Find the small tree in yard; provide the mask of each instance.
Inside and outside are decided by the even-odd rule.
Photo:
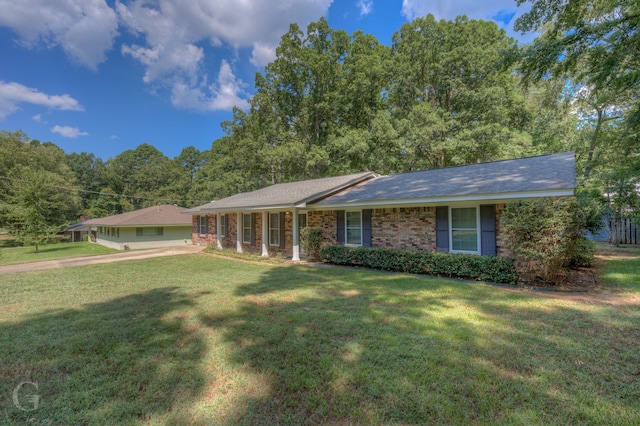
[[[2,208],[6,213],[7,224],[17,240],[27,245],[35,245],[35,253],[39,253],[39,245],[43,243],[62,230],[68,219],[77,210],[78,198],[75,192],[62,188],[66,183],[60,176],[43,170],[27,169],[12,179],[12,187]]]
[[[515,255],[515,264],[519,274],[523,278],[539,277],[547,281],[556,282],[563,267],[572,266],[588,266],[592,263],[595,250],[594,244],[583,236],[583,230],[597,231],[601,223],[602,213],[594,201],[587,196],[579,194],[578,198],[560,199],[546,199],[509,204],[501,216],[501,223],[504,230],[505,244]]]
[[[307,227],[301,229],[300,233],[300,237],[302,246],[312,259],[316,260],[320,259],[320,252],[323,239],[323,229],[320,227]]]

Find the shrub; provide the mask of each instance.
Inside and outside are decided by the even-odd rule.
[[[595,242],[583,237],[578,239],[572,247],[569,257],[569,266],[586,267],[591,267],[594,263],[596,248]]]
[[[357,266],[381,270],[431,275],[511,284],[518,280],[512,259],[465,254],[434,253],[415,250],[337,246],[327,246],[321,249],[321,257],[324,261],[340,265]]]
[[[300,238],[302,246],[311,258],[316,259],[320,259],[320,251],[323,240],[323,229],[320,227],[305,227],[300,230]]]
[[[576,198],[556,199],[548,198],[509,204],[501,216],[501,224],[504,231],[504,245],[514,253],[516,270],[521,277],[531,278],[538,277],[551,282],[556,281],[562,268],[567,266],[592,264],[595,250],[583,236],[583,230],[587,229],[594,232],[602,222],[601,210],[595,206],[590,198],[580,196]]]

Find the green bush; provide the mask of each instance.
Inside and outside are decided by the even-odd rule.
[[[323,229],[320,227],[305,227],[300,230],[300,238],[303,249],[307,252],[310,257],[314,259],[320,259],[320,251],[323,240]]]
[[[569,256],[569,266],[586,267],[591,267],[594,263],[596,248],[595,242],[583,237],[576,241],[575,245],[573,245],[572,249]]]
[[[357,266],[381,270],[421,274],[511,284],[518,280],[512,259],[507,258],[483,256],[467,254],[458,254],[436,253],[414,250],[356,247],[338,246],[327,246],[321,249],[321,260],[340,265]]]
[[[589,265],[593,262],[594,248],[583,236],[584,229],[596,232],[602,221],[602,211],[592,197],[588,197],[583,192],[576,198],[553,199],[548,198],[509,204],[501,215],[501,224],[504,232],[503,237],[505,246],[511,250],[515,257],[515,265],[519,275],[524,278],[539,277],[550,282],[557,281],[560,271],[565,267],[576,265]]]

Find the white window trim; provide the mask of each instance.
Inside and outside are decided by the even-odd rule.
[[[204,216],[200,215],[198,221],[198,234],[201,236],[206,236],[208,232],[208,218],[205,214]],[[205,226],[206,230],[203,234],[202,229],[202,222],[203,218],[205,221]]]
[[[226,216],[223,212],[222,214],[219,214],[220,222],[219,226],[220,230],[220,237],[226,237],[225,228],[226,230]]]
[[[453,253],[476,254],[481,254],[481,231],[480,204],[467,205],[469,204],[464,204],[462,205],[458,205],[448,206],[448,228],[449,248],[449,252]],[[452,224],[452,209],[458,209],[461,208],[476,208],[476,225],[477,247],[477,251],[459,250],[453,250],[453,232],[454,230]]]
[[[243,213],[242,216],[242,240],[243,244],[251,244],[251,234],[252,230],[251,221],[252,223],[251,217],[251,213]],[[245,229],[245,216],[249,216],[249,227]],[[250,232],[245,232],[248,230]]]
[[[278,212],[274,213],[268,213],[268,240],[269,246],[278,247],[280,246],[280,214],[281,213]],[[270,232],[275,229],[279,230],[278,231],[277,236],[278,234],[278,241],[277,243],[273,243],[271,239],[272,234]],[[277,228],[273,228],[271,225],[271,215],[273,215],[277,216],[278,220],[277,222],[278,224]]]
[[[358,247],[362,247],[363,237],[363,223],[362,210],[345,210],[345,227],[344,234],[345,246]],[[349,228],[348,223],[348,213],[359,213],[360,217],[360,243],[356,244],[348,243],[348,232]]]

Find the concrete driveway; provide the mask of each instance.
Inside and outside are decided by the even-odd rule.
[[[65,267],[117,262],[122,261],[143,259],[157,257],[171,256],[201,252],[205,247],[190,245],[135,251],[127,251],[120,253],[84,257],[68,258],[12,265],[0,267],[0,275],[11,273],[60,268]]]

